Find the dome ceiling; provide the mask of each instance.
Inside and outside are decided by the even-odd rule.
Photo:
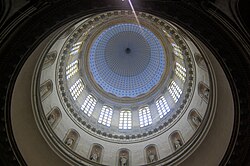
[[[43,0],[38,2],[30,1],[17,3],[4,0],[1,18],[1,66],[2,70],[1,145],[2,154],[0,165],[104,165],[125,165],[129,166],[138,165],[185,165],[199,166],[203,164],[212,165],[248,165],[249,143],[248,121],[249,117],[249,98],[248,87],[249,66],[248,35],[241,18],[241,10],[235,1],[157,1],[114,1],[96,0],[87,2],[79,0],[60,0],[48,2]],[[144,84],[149,89],[144,91],[140,88],[136,95],[134,91],[124,94],[125,90],[111,85],[117,77],[105,77],[107,69],[115,75],[131,78],[142,74],[150,62],[148,45],[144,43],[143,53],[131,56],[135,49],[131,46],[141,45],[145,40],[140,32],[129,35],[130,31],[123,35],[118,34],[113,40],[106,41],[105,52],[98,54],[94,48],[94,43],[103,40],[100,36],[113,27],[127,25],[131,25],[152,33],[159,42],[165,59],[164,69],[155,85]],[[92,62],[102,75],[106,85],[113,86],[108,89],[96,80],[101,76],[95,76],[90,66],[90,51],[94,51],[96,57],[102,56],[109,59],[102,58],[99,65],[94,59]],[[120,47],[126,39],[134,44],[122,48],[121,54],[124,59],[117,55]],[[134,14],[129,3],[132,2],[136,10]],[[127,86],[120,79],[118,85]],[[138,20],[134,17],[136,13]]]
[[[122,157],[129,158],[130,151],[129,147],[135,143],[139,146],[143,146],[151,142],[146,149],[153,153],[155,157],[152,161],[158,159],[157,146],[163,146],[165,139],[170,141],[168,147],[173,149],[164,156],[166,157],[178,151],[191,143],[194,143],[191,149],[196,149],[195,139],[202,139],[207,131],[213,119],[216,94],[213,75],[208,73],[209,67],[205,58],[189,37],[180,35],[178,26],[172,23],[147,13],[138,12],[138,19],[142,25],[137,24],[131,11],[120,10],[122,11],[112,11],[95,15],[69,26],[67,30],[58,34],[57,39],[51,42],[42,56],[37,68],[41,75],[34,76],[40,79],[34,82],[34,88],[38,87],[40,96],[34,100],[42,105],[36,109],[41,123],[49,127],[41,129],[61,139],[60,147],[65,151],[70,149],[81,155],[81,152],[75,151],[84,137],[94,140],[104,141],[103,144],[93,145],[93,149],[98,149],[99,154],[107,145],[111,147],[118,143],[126,149],[119,152]],[[196,138],[198,131],[202,137]],[[89,160],[93,160],[93,156],[90,156]],[[213,103],[213,108],[210,108],[211,103]],[[40,109],[43,113],[38,113]]]

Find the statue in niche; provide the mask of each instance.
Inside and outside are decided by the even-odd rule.
[[[74,142],[75,141],[71,138],[67,138],[65,142],[66,145],[70,147],[72,147],[72,146]]]
[[[43,67],[44,70],[46,68],[53,64],[56,58],[57,54],[56,52],[51,52],[47,54],[44,60]]]
[[[90,158],[90,160],[97,162],[99,157],[99,151],[96,147],[94,151],[91,155]]]
[[[158,159],[156,147],[155,145],[150,145],[148,146],[147,146],[145,150],[146,154],[146,157],[147,163],[151,163],[157,161]]]
[[[174,146],[176,150],[180,148],[182,145],[181,140],[177,138],[175,138],[174,142]]]
[[[192,122],[198,127],[201,123],[201,119],[197,116],[196,115],[192,115],[191,118]]]
[[[52,91],[52,85],[51,81],[47,81],[46,83],[41,86],[40,91],[41,99],[44,100]]]
[[[127,166],[127,158],[125,154],[123,154],[120,158],[120,165],[123,166]]]
[[[201,117],[198,113],[196,109],[192,109],[189,114],[188,116],[188,120],[192,127],[195,129],[199,127],[202,121]]]
[[[150,149],[148,152],[148,158],[150,163],[154,162],[155,161],[156,161],[155,155]]]
[[[62,114],[61,116],[61,112],[58,107],[54,107],[50,109],[52,110],[51,111],[47,116],[47,120],[52,129],[56,127],[56,126],[59,122],[61,118]]]
[[[64,141],[65,145],[66,145],[74,150],[74,149],[77,145],[77,143],[80,137],[79,133],[74,129],[69,129],[68,133],[67,133]]]
[[[199,67],[206,71],[207,71],[207,68],[206,63],[204,59],[199,53],[195,53],[194,55],[195,59],[196,62]]]
[[[53,62],[56,56],[56,54],[54,53],[49,53],[45,58],[44,63],[46,64],[50,62]]]
[[[206,85],[202,82],[200,82],[198,86],[199,90],[198,88],[199,91],[198,92],[201,97],[202,98],[207,102],[209,98],[209,88],[206,86],[208,85]]]
[[[209,96],[209,89],[207,87],[204,91],[204,95],[207,100],[208,100]]]
[[[47,119],[49,124],[51,125],[49,126],[53,126],[54,122],[55,124],[56,119],[55,115],[51,113],[48,117]]]
[[[170,142],[172,145],[174,150],[177,150],[183,146],[183,140],[182,139],[179,131],[174,131],[170,136]]]

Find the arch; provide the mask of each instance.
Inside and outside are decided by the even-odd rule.
[[[49,114],[48,112],[47,119],[47,120],[52,129],[54,129],[60,121],[62,117],[62,115],[60,109],[57,107],[53,107],[50,112]]]
[[[202,121],[202,119],[197,110],[196,109],[192,109],[192,111],[191,109],[188,115],[188,121],[192,127],[193,129],[197,129],[200,125]]]
[[[100,123],[106,126],[110,127],[113,113],[113,109],[109,106],[108,105],[104,105],[101,109],[100,115],[99,116],[98,123]]]
[[[74,76],[79,70],[79,61],[78,60],[74,60],[74,61],[69,63],[66,67],[66,78],[67,80]],[[81,78],[80,80],[83,85]],[[79,80],[78,82],[80,83]]]
[[[123,130],[132,129],[132,111],[128,109],[125,109],[120,112],[119,125],[119,129],[125,129]]]
[[[131,164],[131,161],[130,150],[123,148],[124,149],[120,149],[118,152],[118,154],[117,165],[120,166],[131,166],[130,162]]]
[[[89,158],[90,160],[95,162],[100,163],[102,162],[103,152],[104,149],[102,145],[95,143],[94,145],[93,143],[91,150],[90,148]]]
[[[164,96],[159,97],[156,101],[156,105],[158,112],[158,113],[161,119],[162,118],[169,112],[170,112],[170,109],[166,99]]]
[[[50,52],[45,56],[43,64],[42,69],[45,69],[52,65],[55,61],[57,56],[57,52],[55,51],[51,51],[53,52]]]
[[[185,82],[186,78],[186,69],[182,63],[176,62],[175,67],[175,75],[183,82]]]
[[[138,110],[139,116],[140,127],[144,127],[152,124],[152,121],[151,112],[149,108],[149,106],[144,106],[142,107]]]
[[[147,146],[146,146],[144,150],[144,152],[146,163],[152,163],[158,160],[159,158],[157,146],[155,144],[151,144]]]
[[[169,137],[170,143],[171,144],[174,151],[179,150],[177,149],[181,148],[182,145],[183,147],[184,142],[181,136],[180,131],[175,131],[171,133]]]
[[[174,80],[172,80],[168,88],[168,90],[174,102],[177,103],[180,97],[181,97],[182,91],[180,87],[178,85]]]
[[[75,149],[77,145],[80,138],[80,136],[78,132],[74,129],[69,129],[65,136],[64,140],[64,144],[73,150]]]
[[[83,91],[85,87],[84,83],[83,83],[82,79],[79,79],[76,81],[75,82],[69,89],[70,92],[72,97],[73,97],[74,101],[75,100],[80,96]]]
[[[208,102],[209,98],[209,90],[210,92],[208,85],[207,86],[204,82],[200,81],[202,82],[199,82],[198,87],[198,93],[201,98],[206,102]]]
[[[201,55],[202,54],[196,53],[195,52],[194,57],[196,62],[199,67],[204,70],[207,71],[207,67],[206,63],[204,59]]]
[[[43,101],[52,93],[53,89],[53,84],[51,80],[48,80],[43,83],[42,84],[40,87],[40,91],[41,101]]]
[[[81,110],[86,114],[89,116],[91,116],[94,110],[97,103],[97,99],[91,94],[89,94],[84,101],[84,102],[81,107]]]

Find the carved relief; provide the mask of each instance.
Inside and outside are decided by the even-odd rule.
[[[48,53],[45,57],[43,64],[43,67],[42,68],[44,69],[52,65],[55,61],[57,56],[57,52],[55,51]]]
[[[118,166],[130,166],[129,161],[129,150],[125,149],[123,149],[119,151],[119,153],[118,160],[119,158],[118,162]]]
[[[146,158],[147,163],[151,163],[157,161],[158,160],[158,156],[157,152],[156,147],[155,145],[150,145],[145,148]]]
[[[53,107],[51,111],[47,116],[47,120],[52,129],[54,129],[60,120],[62,115],[61,116],[61,112],[58,107],[54,107],[54,109]]]
[[[170,136],[170,141],[174,150],[178,150],[182,145],[183,147],[184,142],[183,139],[182,139],[180,134],[179,131],[177,131],[173,132]]]
[[[45,82],[40,86],[40,93],[41,99],[42,101],[46,99],[52,92],[53,88],[52,82],[53,81],[49,80]]]
[[[207,71],[207,67],[204,59],[199,53],[195,53],[194,56],[196,62],[199,67],[204,70]]]
[[[189,114],[188,116],[188,120],[191,125],[194,129],[197,129],[200,125],[202,121],[201,117],[195,109],[192,109]]]
[[[90,155],[89,159],[95,162],[100,163],[101,161],[102,154],[103,148],[101,145],[97,144],[95,144],[91,149]]]
[[[75,149],[79,140],[80,136],[78,132],[76,130],[72,129],[70,129],[66,135],[64,141],[65,145],[66,145],[72,149]]]
[[[208,102],[209,96],[209,91],[210,91],[208,87],[205,83],[201,82],[199,82],[198,87],[198,93],[202,99],[206,102]]]

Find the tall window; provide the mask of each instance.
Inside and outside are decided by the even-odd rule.
[[[75,101],[79,96],[83,90],[84,89],[84,85],[81,79],[79,79],[69,88],[71,89],[69,89],[72,96]]]
[[[168,88],[169,91],[175,103],[177,102],[180,97],[180,96],[182,93],[182,91],[179,87],[175,82],[176,81],[172,81],[169,87]]]
[[[74,55],[78,54],[80,47],[82,43],[83,42],[77,42],[79,43],[75,43],[70,51],[70,55]]]
[[[164,96],[161,96],[156,102],[157,109],[161,119],[163,117],[170,111],[170,109]]]
[[[89,116],[91,116],[95,106],[97,102],[97,101],[92,95],[88,95],[83,104],[81,107],[81,111],[82,109],[86,115],[87,114]]]
[[[70,64],[66,67],[66,79],[67,79],[71,78],[74,74],[78,72],[78,60],[76,60]]]
[[[131,129],[132,127],[132,115],[131,111],[127,110],[124,110],[120,112],[119,128],[120,129]]]
[[[186,76],[186,70],[182,65],[177,62],[176,61],[176,65],[175,72],[178,78],[179,77],[184,83]]]
[[[101,110],[101,111],[98,122],[109,127],[110,126],[113,112],[112,108],[111,108],[107,106],[103,106]]]
[[[181,59],[183,59],[183,57],[182,52],[180,47],[174,43],[171,43],[172,46],[174,50],[173,50],[175,55]]]
[[[148,126],[148,125],[152,124],[151,111],[150,113],[149,107],[146,107],[139,109],[139,115],[140,127]]]

